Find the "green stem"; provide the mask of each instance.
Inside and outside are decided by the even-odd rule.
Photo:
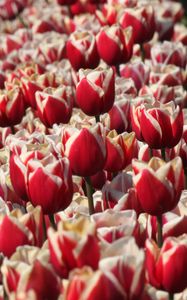
[[[184,168],[185,182],[185,189],[187,189],[187,168]]]
[[[54,215],[52,214],[50,214],[49,217],[50,222],[52,226],[56,231],[57,228],[56,223],[54,217]]]
[[[20,15],[18,15],[18,18],[21,24],[26,28],[28,28],[28,26]]]
[[[115,68],[116,66],[116,71],[119,77],[120,77],[120,64],[116,64]]]
[[[145,57],[145,51],[143,45],[144,44],[140,44],[140,48],[142,60],[144,63]]]
[[[174,300],[174,294],[170,293],[169,294],[169,300]]]
[[[100,122],[100,116],[98,115],[96,116],[95,117],[96,123]]]
[[[163,243],[163,239],[162,224],[162,215],[158,216],[157,217],[157,234],[158,232],[157,241],[158,247],[161,248]]]
[[[150,160],[153,156],[153,149],[151,148],[149,148],[149,152]]]
[[[93,196],[94,190],[92,186],[91,181],[89,177],[85,177],[86,192],[88,199],[89,213],[90,215],[94,214],[95,210],[94,209]]]
[[[45,217],[43,214],[43,241],[45,242],[47,238],[47,230],[45,221]]]
[[[13,134],[15,134],[15,130],[13,125],[10,126],[12,133]]]
[[[165,162],[166,159],[165,148],[162,148],[161,151],[162,158]]]

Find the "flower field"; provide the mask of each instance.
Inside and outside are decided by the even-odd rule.
[[[0,0],[0,300],[187,300],[187,19],[185,9],[181,2],[168,0]]]

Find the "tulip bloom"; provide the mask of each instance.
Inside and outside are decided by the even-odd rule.
[[[59,222],[57,231],[54,231],[51,227],[48,231],[48,237],[50,254],[51,262],[59,276],[67,277],[70,271],[75,268],[80,268],[86,265],[90,266],[94,269],[97,269],[100,256],[99,244],[96,233],[96,228],[94,224],[90,222],[87,218],[79,218],[76,222],[65,221]],[[90,248],[93,251],[89,251]]]
[[[34,206],[40,205],[44,214],[52,214],[64,209],[71,203],[72,198],[73,194],[73,190],[72,177],[68,159],[66,158],[62,158],[56,159],[53,154],[49,154],[49,155],[40,160],[34,159],[30,159],[27,166],[27,181],[28,195],[31,202]]]
[[[115,94],[115,84],[114,79],[115,77],[113,68],[104,69],[100,68],[93,70],[88,69],[86,70],[81,69],[79,72],[79,82],[76,88],[76,100],[79,106],[83,111],[86,114],[90,116],[96,116],[104,113],[108,111],[112,108],[114,102]]]
[[[38,115],[43,123],[48,127],[52,127],[56,122],[56,124],[63,123],[68,123],[71,116],[73,104],[73,98],[72,91],[70,87],[62,86],[56,89],[52,88],[47,88],[42,91],[44,92],[36,92],[35,96],[36,98],[37,109]]]
[[[2,127],[6,127],[15,125],[20,123],[23,117],[25,112],[25,108],[23,94],[20,88],[18,87],[14,87],[14,88],[8,91],[4,91],[3,93],[0,93],[0,126]]]
[[[173,237],[169,237],[165,240],[161,249],[159,249],[155,242],[151,240],[146,240],[146,263],[148,278],[149,282],[154,286],[159,289],[163,289],[170,293],[178,293],[183,291],[187,286],[187,238],[186,234],[185,234],[177,238]]]
[[[119,21],[123,28],[130,26],[134,27],[133,28],[133,34],[135,43],[140,43],[140,44],[145,42],[151,40],[155,31],[155,20],[153,7],[150,5],[145,5],[147,6],[143,6],[124,9],[124,12],[122,12]]]
[[[170,148],[174,147],[180,140],[182,136],[183,128],[183,113],[179,106],[175,107],[174,103],[170,102],[164,105],[158,102],[151,105],[146,103],[139,106],[132,105],[132,112],[131,116],[132,122],[132,127],[136,134],[137,138],[143,140],[153,149]]]
[[[115,65],[120,63],[124,63],[130,60],[131,56],[132,56],[133,40],[133,34],[132,27],[127,27],[129,28],[123,29],[119,24],[115,24],[110,27],[108,26],[102,28],[97,37],[97,46],[100,57],[109,65]],[[110,51],[107,50],[110,49]]]
[[[89,128],[84,128],[80,130],[76,129],[73,130],[73,134],[69,138],[64,145],[65,147],[65,154],[69,159],[73,174],[85,177],[93,175],[99,171],[103,169],[105,163],[106,157],[106,153],[105,136],[102,125],[98,123],[97,125]]]
[[[76,31],[71,34],[68,41],[67,42],[66,46],[67,56],[73,68],[77,71],[81,68],[96,68],[99,62],[99,56],[97,51],[96,42],[95,36],[91,33],[87,31]]]
[[[182,166],[182,160],[178,157],[167,163],[162,160],[158,158],[153,157],[148,164],[142,161],[134,160],[132,164],[135,175],[133,178],[133,180],[137,193],[138,199],[144,211],[152,215],[158,216],[162,214],[175,208],[180,198],[181,193],[184,187],[184,174]]]
[[[107,155],[107,159],[105,164],[104,169],[110,172],[116,172],[120,171],[126,167],[127,165],[131,163],[132,158],[136,157],[137,151],[138,153],[137,146],[137,141],[135,137],[135,133],[133,132],[129,133],[124,133],[120,135],[117,135],[117,131],[116,133],[115,130],[110,132],[109,133],[106,138]]]

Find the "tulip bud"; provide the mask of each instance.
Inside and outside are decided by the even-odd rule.
[[[109,65],[114,65],[122,63],[129,61],[132,55],[133,41],[133,34],[132,27],[127,27],[129,28],[123,29],[119,24],[115,24],[110,27],[109,26],[105,27],[102,28],[97,37],[97,46],[100,57]],[[107,50],[110,49],[110,51]]]
[[[110,110],[113,105],[114,101],[115,93],[114,70],[111,68],[106,69],[98,68],[94,70],[85,70],[81,69],[79,72],[79,82],[76,88],[76,100],[79,106],[85,114],[92,116],[96,116],[106,112]]]
[[[87,31],[76,31],[71,34],[68,41],[67,42],[66,46],[67,56],[73,68],[77,71],[81,68],[96,68],[99,62],[99,56],[97,50],[95,36],[91,33]]]

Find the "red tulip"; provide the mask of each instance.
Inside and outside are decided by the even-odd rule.
[[[28,195],[31,202],[34,206],[40,205],[44,214],[52,214],[66,208],[71,202],[73,193],[73,189],[71,172],[68,159],[66,158],[62,158],[56,159],[53,154],[49,154],[49,155],[40,160],[32,159],[28,160],[27,171],[27,181]]]
[[[51,262],[59,276],[66,277],[68,276],[69,272],[75,268],[81,268],[85,266],[90,266],[94,269],[97,269],[100,256],[100,252],[98,240],[96,234],[96,230],[95,225],[91,223],[88,219],[84,218],[79,218],[78,220],[72,223],[67,221],[59,222],[57,231],[54,231],[51,227],[48,231],[48,236],[50,255]],[[89,251],[90,248],[93,251]]]
[[[175,105],[171,102],[167,104],[163,105],[156,101],[153,105],[147,104],[143,104],[139,107],[132,107],[132,127],[136,134],[138,139],[143,139],[151,148],[155,149],[159,149],[167,147],[167,148],[171,148],[177,144],[182,137],[183,125],[183,111],[177,106],[175,109]]]
[[[114,65],[122,63],[129,61],[132,55],[133,41],[133,34],[132,27],[127,27],[129,28],[123,29],[119,24],[115,24],[110,27],[109,26],[105,27],[103,27],[97,36],[97,46],[100,57],[102,59],[109,65]],[[107,50],[110,49],[110,51]]]
[[[15,125],[21,122],[22,119],[25,112],[25,108],[23,96],[21,89],[18,87],[16,87],[8,91],[4,91],[4,92],[0,94],[0,126],[2,127],[6,127]]]
[[[138,90],[148,83],[149,79],[150,69],[148,65],[146,65],[141,61],[135,61],[137,60],[130,62],[125,65],[121,66],[120,71],[121,76],[125,78],[132,78],[132,79],[134,82],[136,89]]]
[[[164,41],[163,44],[158,44],[158,43],[154,45],[153,46],[151,50],[151,57],[153,65],[161,64],[166,65],[170,64],[175,65],[182,68],[185,68],[187,59],[187,52],[185,47],[180,43],[174,43],[166,41]]]
[[[163,85],[174,86],[183,85],[184,81],[184,77],[182,72],[180,68],[174,65],[169,65],[163,66],[165,65],[158,66],[153,67],[150,73],[149,81],[151,84],[155,84],[156,83],[159,85]]]
[[[37,91],[35,95],[36,99],[37,109],[38,115],[43,123],[48,127],[52,127],[55,123],[59,124],[60,123],[68,123],[71,116],[73,103],[73,99],[72,90],[70,87],[62,86],[56,89],[52,88],[47,88],[42,91],[43,92]]]
[[[10,257],[15,251],[18,246],[28,245],[32,245],[34,244],[34,240],[33,235],[29,229],[22,224],[20,223],[18,219],[12,216],[5,216],[1,215],[0,224],[0,252],[2,252],[5,256]],[[10,239],[10,235],[11,236],[14,231],[14,238]]]
[[[81,69],[79,72],[79,82],[76,88],[76,100],[79,106],[85,114],[92,116],[96,116],[106,112],[110,110],[113,105],[114,101],[115,91],[114,86],[115,88],[114,81],[114,70],[111,68],[106,69],[98,68],[94,70],[88,70],[90,69],[85,70]]]
[[[110,172],[117,172],[122,170],[129,164],[130,164],[133,157],[136,157],[137,153],[137,143],[134,132],[128,133],[124,133],[120,135],[116,135],[118,134],[114,131],[111,131],[107,136],[106,141],[107,155],[107,159],[105,164],[104,169]]]
[[[125,28],[129,26],[133,26],[133,34],[135,43],[140,43],[140,44],[145,42],[151,40],[155,31],[155,20],[153,7],[150,5],[145,5],[147,6],[143,6],[124,9],[124,10],[121,14],[119,21],[123,28]]]
[[[170,293],[178,293],[183,291],[187,286],[187,238],[185,234],[177,238],[171,236],[165,240],[161,249],[159,249],[155,242],[151,240],[147,240],[146,245],[146,264],[149,282],[154,286],[159,289],[163,289]]]
[[[137,195],[141,205],[145,212],[157,216],[162,214],[175,208],[180,198],[181,193],[184,187],[184,174],[182,166],[182,160],[178,157],[174,159],[167,163],[160,159],[155,157],[153,157],[148,164],[142,161],[134,160],[132,164],[135,175],[133,179],[134,184],[136,189]]]
[[[81,68],[96,68],[99,62],[99,56],[97,51],[96,42],[95,36],[91,33],[87,31],[76,31],[71,34],[68,41],[67,42],[66,46],[67,56],[72,66],[75,70],[79,70]]]
[[[84,176],[85,177],[93,175],[99,171],[103,169],[105,163],[106,157],[106,153],[105,136],[101,124],[99,124],[90,128],[84,128],[79,131],[77,128],[65,144],[65,154],[69,159],[73,174],[80,176]]]

